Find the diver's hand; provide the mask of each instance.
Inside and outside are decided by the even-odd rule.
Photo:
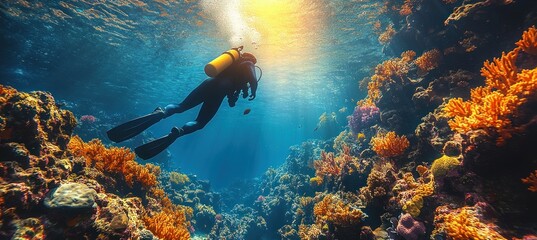
[[[257,95],[254,94],[250,95],[251,96],[247,99],[250,101],[254,100],[256,97],[256,96]]]
[[[246,91],[245,93],[243,90],[242,97],[244,98],[248,97],[248,92]]]

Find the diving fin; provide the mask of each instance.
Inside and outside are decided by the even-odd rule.
[[[148,128],[162,119],[166,116],[165,112],[158,106],[152,113],[132,120],[115,127],[107,131],[107,135],[109,139],[117,143],[124,141],[133,137],[137,135]]]
[[[183,135],[183,129],[181,128],[174,127],[168,135],[144,144],[135,148],[135,152],[137,156],[145,160],[153,157],[161,152],[174,142],[177,138]]]

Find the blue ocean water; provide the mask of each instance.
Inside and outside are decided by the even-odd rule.
[[[289,153],[289,147],[312,138],[324,139],[336,136],[347,124],[346,118],[365,93],[359,90],[358,84],[384,56],[376,35],[370,30],[376,15],[367,9],[379,6],[353,1],[238,1],[157,1],[145,2],[133,0],[103,1],[76,0],[72,1],[42,1],[9,0],[0,2],[0,77],[2,84],[10,85],[22,91],[44,90],[50,92],[78,117],[85,115],[94,115],[102,127],[95,127],[88,136],[104,138],[104,130],[131,118],[149,113],[156,107],[179,102],[193,89],[207,77],[202,70],[205,64],[229,48],[244,45],[246,51],[254,53],[263,72],[256,99],[250,102],[242,98],[233,109],[224,101],[218,113],[204,129],[178,139],[169,149],[171,160],[169,167],[207,179],[217,188],[226,186],[234,181],[259,176],[269,168],[281,165]],[[149,129],[152,136],[157,137],[168,133],[173,126],[180,126],[196,117],[199,107],[160,122]],[[326,123],[319,125],[319,118],[325,112],[329,117]],[[248,115],[243,115],[244,109],[252,109]]]

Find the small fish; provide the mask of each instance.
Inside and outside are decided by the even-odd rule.
[[[250,113],[251,109],[250,108],[246,108],[243,113],[243,115],[246,115]]]

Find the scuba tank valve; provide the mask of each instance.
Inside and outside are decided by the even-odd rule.
[[[241,56],[241,52],[243,48],[243,46],[239,46],[238,48],[233,48],[223,53],[219,56],[207,64],[204,69],[205,73],[210,77],[215,77],[240,58]]]

